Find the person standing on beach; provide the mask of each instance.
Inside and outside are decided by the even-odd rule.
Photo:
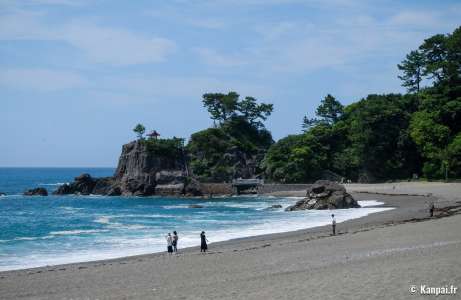
[[[432,218],[434,214],[435,206],[433,202],[431,202],[429,206],[430,217]]]
[[[167,246],[167,250],[170,255],[173,253],[173,246],[172,248],[173,240],[171,234],[172,233],[168,233],[167,237],[166,235]]]
[[[173,249],[174,252],[177,253],[177,249],[178,239],[179,239],[178,235],[176,231],[173,231],[172,243]]]
[[[331,215],[332,219],[332,230],[334,236],[336,233],[336,222],[334,214]]]
[[[207,239],[204,231],[202,231],[200,235],[201,241],[201,252],[206,252],[207,248],[207,244],[208,240]]]

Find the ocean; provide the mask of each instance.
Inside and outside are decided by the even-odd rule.
[[[388,209],[373,207],[381,204],[373,199],[358,202],[364,207],[359,208],[330,211],[307,211],[287,212],[283,209],[300,199],[295,197],[248,196],[218,197],[211,199],[198,199],[155,197],[59,196],[22,196],[24,190],[37,187],[46,187],[50,193],[63,183],[72,181],[74,177],[86,172],[95,177],[113,175],[114,168],[0,168],[0,191],[8,195],[0,197],[0,271],[112,258],[165,251],[166,247],[165,235],[175,229],[179,235],[179,248],[200,245],[200,231],[205,231],[210,242],[215,242],[264,234],[284,232],[330,224],[330,213],[334,213],[338,223]],[[275,204],[283,205],[281,209],[268,209]],[[204,208],[188,208],[193,204],[200,204]]]

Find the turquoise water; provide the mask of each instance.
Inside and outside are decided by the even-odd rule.
[[[43,185],[50,193],[60,184],[71,181],[76,176],[84,172],[97,176],[111,176],[114,169],[30,168],[0,168],[0,192],[6,192],[7,196],[0,197],[0,271],[40,266],[93,260],[164,251],[166,247],[164,236],[175,229],[180,235],[179,247],[195,246],[200,244],[199,233],[203,230],[207,232],[208,239],[213,242],[263,234],[289,231],[329,224],[331,211],[317,211],[285,212],[283,208],[294,203],[297,198],[258,197],[232,197],[201,200],[196,199],[149,197],[59,196],[38,197],[20,195],[26,189]],[[356,209],[338,210],[334,212],[338,222],[367,215],[385,209],[371,207],[377,202],[368,201],[360,203],[368,207]],[[267,209],[274,204],[282,204],[282,209]],[[205,207],[200,209],[188,208],[192,204],[199,204]]]

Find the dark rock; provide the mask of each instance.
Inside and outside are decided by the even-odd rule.
[[[29,196],[48,196],[48,193],[46,189],[41,187],[37,187],[39,188],[30,189],[24,192],[24,195]]]
[[[67,184],[67,183],[57,188],[59,189],[52,193],[56,195],[73,194],[77,194],[88,195],[92,193],[97,181],[97,180],[93,178],[88,174],[84,173],[74,178],[74,182]]]
[[[185,177],[182,171],[178,170],[174,170],[172,171],[168,170],[164,170],[159,172],[155,175],[156,184],[173,184],[184,183],[185,179]]]
[[[75,177],[75,181],[71,185],[75,191],[75,192],[79,193],[83,195],[88,195],[92,193],[93,189],[96,184],[96,180],[91,177],[90,174],[84,173],[77,177]]]
[[[57,190],[52,193],[55,195],[60,195],[73,194],[74,192],[70,185],[68,183],[62,184],[64,185],[59,186]]]
[[[187,196],[194,196],[192,197],[202,196],[203,194],[202,188],[200,182],[197,180],[193,178],[190,178],[187,183],[187,184],[184,189],[184,194]]]
[[[6,196],[6,193],[0,192],[0,196]]]
[[[282,208],[282,205],[278,204],[274,205],[273,205],[268,208],[270,209],[275,209]]]
[[[178,183],[180,184],[173,184],[157,185],[155,188],[155,194],[157,195],[174,196],[178,196],[184,194],[184,186],[186,186],[182,183]]]
[[[95,180],[95,184],[92,190],[91,194],[100,195],[120,195],[121,193],[120,189],[116,186],[115,178],[111,177],[104,177],[102,178],[96,178]]]
[[[148,150],[144,142],[139,140],[127,144],[122,147],[122,152],[120,156],[118,165],[114,177],[120,189],[122,195],[132,195],[147,196],[159,193],[161,194],[172,192],[174,195],[178,194],[183,194],[185,179],[184,171],[186,168],[184,159],[175,159],[170,157],[158,155]],[[176,185],[176,187],[167,187],[170,185]],[[179,184],[184,185],[179,188]],[[161,185],[158,189],[156,185]]]
[[[286,209],[288,211],[311,209],[333,209],[356,208],[360,206],[354,198],[351,195],[347,193],[345,187],[335,182],[324,180],[319,180],[314,183],[307,191],[305,199],[298,201],[295,205],[291,206]]]
[[[112,188],[111,186],[111,190],[110,188],[106,195],[109,196],[120,196],[122,193],[121,188],[117,186],[113,186]]]
[[[187,206],[190,208],[204,208],[204,206],[196,204],[192,204],[192,205]]]

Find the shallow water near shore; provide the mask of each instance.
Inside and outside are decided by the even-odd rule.
[[[113,169],[10,169],[0,168],[0,191],[9,194],[0,198],[0,271],[49,265],[96,260],[165,251],[165,235],[175,229],[179,234],[179,248],[200,245],[199,232],[206,231],[208,239],[213,242],[258,235],[291,231],[329,224],[332,211],[336,216],[337,222],[365,216],[369,214],[390,209],[377,207],[380,203],[376,201],[361,201],[362,208],[328,211],[307,211],[287,212],[283,209],[299,200],[294,197],[289,198],[260,196],[240,197],[222,197],[211,199],[199,199],[143,197],[67,196],[30,197],[20,195],[25,189],[40,186],[46,187],[50,192],[63,182],[67,182],[82,172],[88,172],[97,176],[111,176]],[[275,204],[283,205],[281,209],[268,209]],[[192,204],[200,204],[204,208],[188,208]]]

